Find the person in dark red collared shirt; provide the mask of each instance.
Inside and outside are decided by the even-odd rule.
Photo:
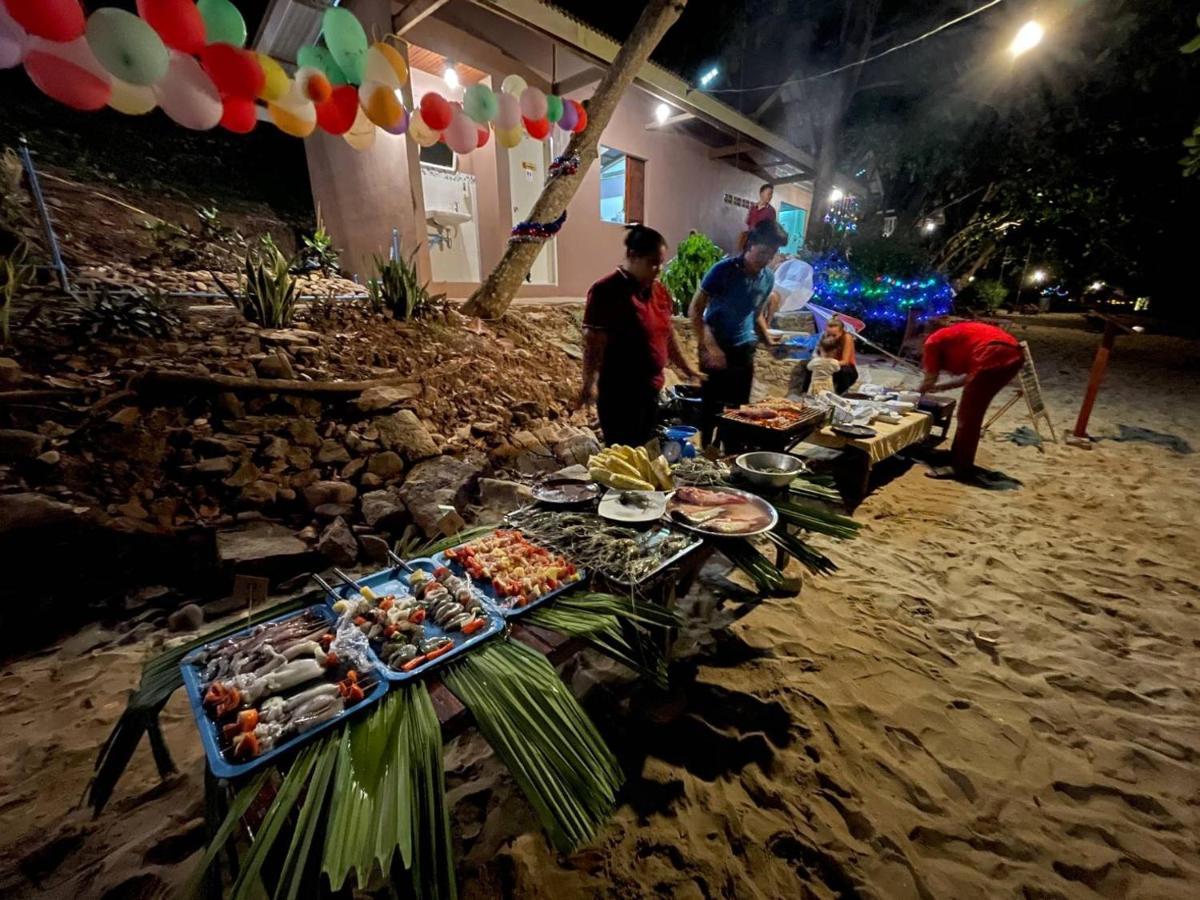
[[[931,477],[970,480],[976,475],[974,462],[988,405],[1005,385],[1015,377],[1023,365],[1023,355],[1018,340],[1003,329],[981,322],[964,322],[936,330],[925,341],[923,355],[924,378],[919,388],[920,394],[963,386],[963,392],[957,408],[957,426],[951,450],[952,467],[932,469]],[[958,376],[936,384],[939,373],[945,371]]]
[[[751,207],[747,214],[745,222],[746,230],[738,237],[738,252],[745,250],[748,235],[759,224],[764,221],[775,221],[777,216],[776,210],[771,204],[773,197],[773,185],[769,183],[763,183],[759,190],[759,201]]]
[[[587,406],[595,400],[605,443],[635,446],[645,444],[653,435],[657,421],[658,395],[664,383],[664,367],[669,361],[690,379],[699,378],[699,373],[683,355],[672,327],[673,303],[669,292],[657,279],[666,258],[666,242],[660,233],[639,224],[627,228],[625,264],[593,285],[588,293],[584,319],[585,338],[581,406]]]

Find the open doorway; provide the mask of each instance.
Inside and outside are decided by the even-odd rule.
[[[794,256],[803,246],[807,215],[807,211],[786,202],[781,202],[778,218],[779,223],[787,232],[789,239],[788,244],[780,251]]]
[[[525,220],[542,191],[546,179],[550,158],[550,143],[523,139],[516,147],[507,151],[512,207],[512,221],[514,225]],[[557,285],[556,258],[556,242],[552,239],[545,242],[530,271],[529,283],[541,285]]]

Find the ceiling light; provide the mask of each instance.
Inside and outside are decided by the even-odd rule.
[[[452,62],[447,62],[443,75],[444,80],[447,86],[452,90],[458,89],[460,85],[460,81],[459,76]]]
[[[655,119],[660,125],[665,123],[671,115],[671,109],[666,103],[659,103],[656,108],[654,113]]]
[[[841,201],[844,197],[844,192],[835,186],[830,193],[829,198],[829,202],[834,203]]]

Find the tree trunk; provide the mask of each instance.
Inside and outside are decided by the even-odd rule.
[[[529,214],[529,220],[540,223],[553,222],[564,212],[598,154],[598,142],[620,99],[663,36],[683,11],[687,0],[651,0],[646,5],[630,37],[626,40],[588,103],[588,123],[583,132],[573,135],[565,156],[579,155],[580,164],[575,174],[552,178],[547,184]],[[496,319],[505,312],[543,247],[541,242],[510,242],[502,259],[464,306],[464,314]]]

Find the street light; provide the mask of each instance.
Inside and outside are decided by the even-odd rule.
[[[836,203],[840,201],[844,198],[844,193],[840,188],[834,187],[831,191],[829,198],[829,203]]]
[[[937,223],[931,219],[930,220],[926,220],[922,226],[922,230],[927,234],[930,234],[935,231],[937,227]]]
[[[1033,284],[1041,284],[1046,281],[1047,277],[1048,277],[1046,271],[1042,269],[1037,269],[1031,274],[1030,279]]]
[[[719,73],[718,67],[714,66],[700,76],[699,82],[701,87],[705,87],[716,78]]]
[[[1015,57],[1019,56],[1037,46],[1043,39],[1045,32],[1044,27],[1034,19],[1023,25],[1018,31],[1010,45],[1010,53]]]
[[[654,113],[655,119],[659,125],[664,124],[670,116],[671,112],[671,108],[665,103],[659,103],[656,108]]]

